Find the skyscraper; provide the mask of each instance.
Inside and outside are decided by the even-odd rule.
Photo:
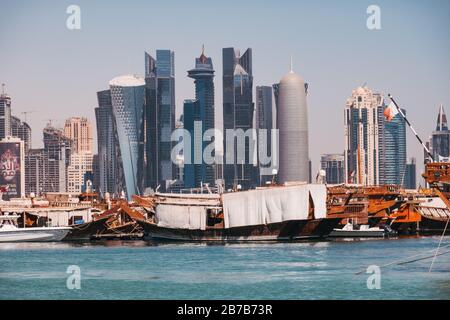
[[[405,173],[403,186],[407,189],[415,189],[417,188],[416,179],[416,160],[415,158],[411,158],[409,162],[409,163],[406,164],[406,168]]]
[[[383,102],[378,108],[378,116],[379,158],[379,179],[378,184],[383,185],[393,184],[398,185],[402,185],[405,174],[407,152],[406,147],[406,125],[404,119],[398,114],[390,121],[386,120],[384,113],[386,106]],[[402,113],[406,114],[406,110],[402,109]]]
[[[278,89],[277,116],[277,127],[279,131],[279,164],[278,179],[280,183],[292,181],[299,181],[308,182],[310,177],[309,158],[308,123],[307,98],[307,84],[298,75],[294,73],[291,66],[291,71],[281,79]]]
[[[97,133],[98,161],[98,183],[96,187],[100,194],[109,193],[118,196],[124,187],[123,179],[119,179],[119,166],[121,163],[120,151],[118,145],[117,132],[115,127],[115,123],[112,106],[111,95],[111,90],[97,91],[98,106],[95,110]]]
[[[11,119],[11,133],[13,137],[17,137],[21,139],[24,143],[25,152],[29,152],[28,151],[31,147],[32,138],[31,135],[31,128],[26,122],[22,122],[19,118],[12,116]]]
[[[239,51],[232,48],[225,48],[222,50],[223,58],[223,123],[224,127],[223,134],[226,142],[227,130],[241,130],[246,131],[253,128],[253,121],[254,107],[252,95],[253,84],[252,63],[252,49],[250,48],[241,56]],[[223,169],[226,188],[231,188],[241,184],[242,189],[247,189],[256,184],[254,180],[254,169],[253,158],[250,160],[251,149],[255,139],[253,134],[249,137],[247,136],[244,143],[245,159],[238,159],[238,142],[235,138],[234,148],[228,148],[227,143],[224,143],[224,165]]]
[[[72,140],[66,137],[63,131],[48,124],[43,130],[44,154],[45,161],[44,166],[44,179],[42,192],[67,192],[67,169],[70,163],[70,158],[72,147]]]
[[[431,152],[435,161],[439,161],[444,160],[449,158],[450,154],[450,131],[448,126],[447,119],[446,115],[444,111],[443,105],[440,105],[437,121],[436,130],[432,133],[431,140]]]
[[[171,135],[175,127],[175,79],[174,52],[169,50],[156,50],[156,59],[145,52],[145,97],[146,103],[144,112],[145,122],[144,150],[145,180],[145,186],[155,189],[159,186],[164,190],[169,187],[176,174],[174,165],[171,160],[171,152],[174,144],[171,140]]]
[[[406,125],[402,117],[398,114],[390,121],[386,120],[384,112],[387,107],[383,95],[374,92],[366,87],[359,87],[352,92],[352,96],[347,101],[344,118],[345,128],[345,183],[355,183],[365,185],[381,185],[392,184],[401,185],[405,174],[406,156]],[[407,110],[401,109],[405,114]]]
[[[351,97],[347,100],[344,117],[345,133],[345,179],[346,183],[354,183],[366,185],[378,185],[379,179],[379,168],[378,161],[379,157],[378,112],[383,103],[383,99],[381,95],[375,94],[368,87],[359,87],[353,91]]]
[[[74,193],[82,193],[85,181],[85,176],[87,172],[92,173],[93,169],[93,157],[92,153],[86,152],[82,152],[78,153],[72,153],[70,157],[70,163],[67,170],[67,192]]]
[[[188,76],[194,79],[195,87],[195,101],[191,100],[187,100],[184,105],[183,119],[184,129],[189,131],[191,139],[191,152],[185,154],[184,162],[185,162],[184,170],[185,178],[184,182],[186,187],[190,188],[197,187],[201,187],[203,183],[208,183],[211,187],[215,185],[214,164],[208,164],[204,161],[203,154],[205,148],[212,142],[203,141],[203,137],[206,131],[214,128],[215,111],[214,100],[214,81],[213,83],[214,73],[212,59],[205,56],[203,48],[200,57],[195,59],[195,69],[188,70]],[[199,132],[194,129],[195,125],[200,126]],[[190,160],[186,159],[186,155],[190,155]],[[195,134],[202,135],[196,138]],[[213,158],[216,156],[212,154]]]
[[[0,96],[0,140],[3,139],[8,136],[11,136],[11,100],[10,96],[5,93],[4,90],[4,86],[3,84],[2,92]]]
[[[87,118],[83,117],[71,117],[65,121],[64,132],[65,136],[73,141],[72,147],[73,147],[72,153],[79,153],[86,152],[93,153],[93,139],[92,126],[90,122]]]
[[[25,156],[25,191],[28,196],[33,193],[37,196],[44,192],[53,190],[44,190],[47,174],[48,163],[48,158],[44,150],[45,149],[30,149]]]
[[[325,180],[327,184],[340,184],[344,183],[344,154],[325,154],[321,156],[321,169],[325,171],[326,175],[326,179]]]
[[[84,179],[87,172],[92,172],[93,158],[93,146],[92,127],[87,118],[81,117],[71,117],[65,121],[64,132],[66,137],[72,140],[72,150],[67,171],[67,191],[73,193],[81,193],[84,186]]]
[[[272,98],[272,86],[256,86],[256,122],[258,141],[258,149],[259,181],[260,185],[265,185],[265,183],[272,180],[272,172],[271,168],[272,163],[265,164],[260,157],[262,153],[266,157],[273,157],[272,150],[272,132],[274,121]]]
[[[125,190],[123,190],[126,194],[130,201],[133,194],[140,194],[142,186],[143,150],[143,132],[144,128],[143,117],[145,97],[145,82],[143,78],[133,75],[125,75],[114,78],[109,82],[111,93],[111,98],[114,116],[122,163],[122,167],[125,184]]]

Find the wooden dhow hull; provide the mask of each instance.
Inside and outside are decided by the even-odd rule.
[[[335,219],[294,220],[264,225],[247,226],[228,228],[213,228],[202,230],[177,229],[158,226],[155,223],[144,220],[138,222],[144,230],[145,235],[153,239],[161,240],[176,241],[224,242],[238,242],[271,241],[290,241],[326,238],[339,223],[341,219],[337,218]]]

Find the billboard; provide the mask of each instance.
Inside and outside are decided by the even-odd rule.
[[[12,142],[0,141],[0,190],[3,194],[3,199],[7,200],[13,197],[21,197],[24,186],[24,173],[23,148],[23,142],[19,141],[10,141]]]

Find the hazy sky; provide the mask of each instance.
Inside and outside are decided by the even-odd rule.
[[[253,50],[254,85],[270,85],[278,81],[288,70],[290,54],[294,60],[294,70],[309,83],[310,152],[315,176],[321,153],[342,153],[344,148],[343,111],[346,100],[354,88],[365,83],[372,89],[387,94],[392,93],[407,111],[410,119],[421,136],[426,139],[435,127],[439,103],[443,103],[450,114],[450,0],[421,1],[403,0],[278,1],[187,1],[183,0],[145,1],[36,1],[0,0],[0,82],[7,83],[7,91],[13,99],[12,113],[24,119],[23,111],[35,111],[26,117],[33,130],[33,148],[42,146],[42,129],[50,118],[59,125],[69,116],[87,116],[95,126],[94,108],[97,104],[96,91],[107,89],[109,80],[118,75],[129,73],[144,75],[144,49],[154,55],[155,49],[171,49],[175,51],[176,91],[177,110],[181,110],[183,99],[194,98],[194,83],[186,75],[186,71],[192,68],[204,43],[207,55],[212,57],[216,72],[216,113],[222,114],[222,75],[221,48],[232,46],[244,50],[250,46]],[[73,3],[81,7],[81,30],[67,30],[66,25],[66,8]],[[381,30],[370,31],[366,26],[367,6],[375,4],[381,7]],[[422,149],[408,130],[408,156],[416,156],[422,162]]]

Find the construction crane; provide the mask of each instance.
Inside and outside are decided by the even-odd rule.
[[[20,113],[24,115],[24,122],[27,122],[27,115],[33,113],[37,111],[34,110],[30,110],[28,111],[24,111]]]

